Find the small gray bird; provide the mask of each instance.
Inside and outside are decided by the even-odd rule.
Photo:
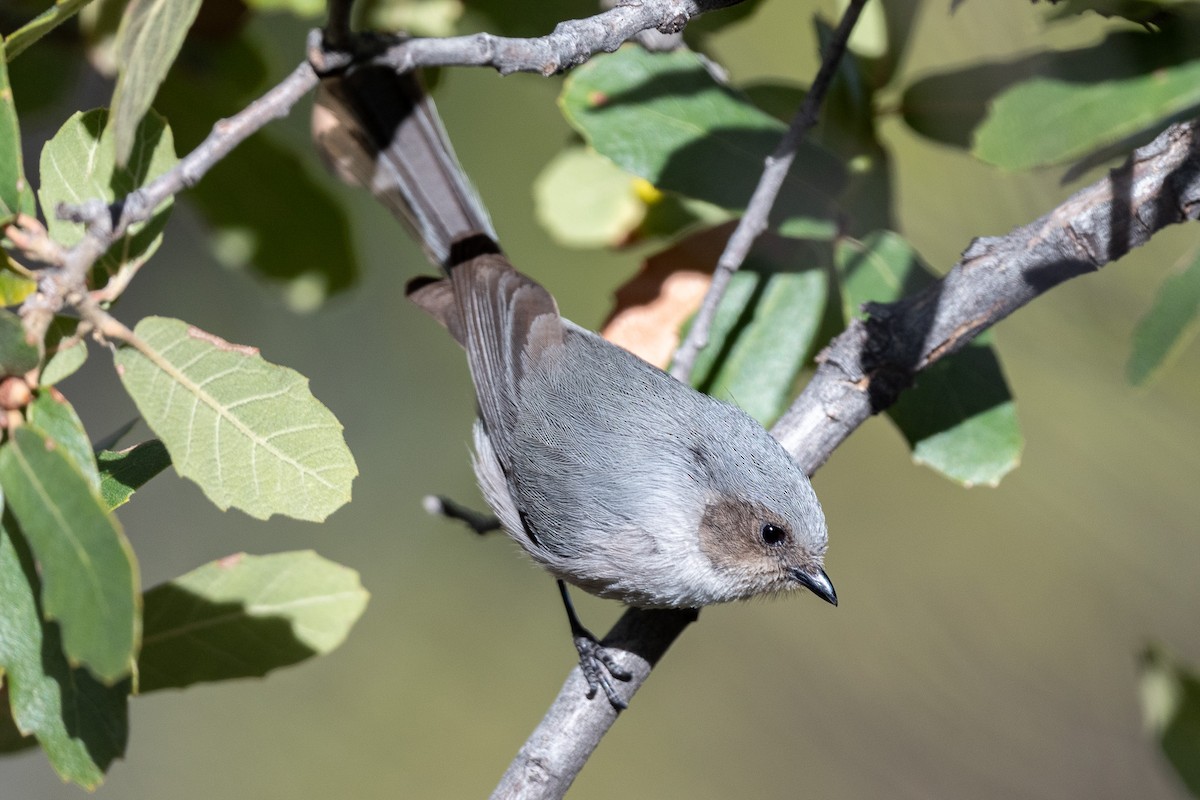
[[[563,580],[597,595],[645,608],[690,608],[804,587],[836,606],[836,593],[822,566],[828,539],[824,516],[807,476],[768,432],[742,410],[698,392],[623,349],[561,317],[553,297],[540,285],[517,271],[500,252],[489,217],[459,165],[433,105],[415,76],[367,66],[323,81],[314,118],[315,135],[333,169],[352,183],[366,186],[407,225],[448,277],[413,281],[409,298],[439,321],[465,349],[477,396],[474,468],[484,496],[510,537],[559,580],[591,697],[601,687],[616,707],[623,705],[607,677],[628,678],[574,615]]]

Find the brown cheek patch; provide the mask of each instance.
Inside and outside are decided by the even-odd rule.
[[[772,522],[786,528],[781,521],[777,521],[760,505],[734,499],[722,499],[707,506],[699,527],[700,549],[717,568],[743,570],[754,563],[761,568],[768,561],[773,562],[759,536],[759,528],[762,522]]]

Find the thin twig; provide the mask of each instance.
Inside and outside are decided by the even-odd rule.
[[[766,160],[763,172],[744,213],[717,262],[710,285],[686,337],[675,354],[670,372],[677,379],[688,384],[697,355],[708,344],[708,336],[719,305],[733,276],[743,263],[755,241],[767,227],[769,215],[804,137],[817,121],[818,112],[844,54],[849,37],[867,0],[852,0],[847,7],[830,41],[816,77],[784,136],[775,150]]]
[[[889,305],[872,305],[867,323],[855,321],[822,353],[819,371],[771,432],[811,475],[849,434],[870,416],[893,402],[919,371],[956,350],[1013,311],[1067,279],[1095,270],[1147,241],[1158,230],[1170,224],[1200,218],[1200,120],[1173,125],[1151,143],[1133,153],[1125,165],[1075,195],[1047,215],[1002,237],[975,240],[949,274],[931,287]],[[578,666],[572,671],[547,715],[515,759],[493,797],[532,799],[561,797],[616,718],[607,700],[587,700]],[[645,627],[662,612],[629,608],[603,642],[626,651],[620,663],[634,675],[620,690],[627,700],[649,676],[651,666],[642,654],[664,652],[687,625]]]
[[[436,495],[427,495],[423,500],[423,507],[428,514],[440,516],[463,523],[477,534],[482,535],[502,529],[502,524],[497,516],[482,513],[454,501],[448,497]]]
[[[146,344],[136,336],[133,331],[95,303],[86,299],[81,305],[79,310],[86,321],[93,325],[96,331],[103,339],[111,342],[115,341],[134,346],[145,355],[151,356],[152,352]]]
[[[523,39],[500,37],[485,33],[438,39],[410,39],[399,42],[377,57],[376,61],[404,71],[423,66],[489,66],[506,75],[516,72],[532,72],[550,76],[583,63],[599,52],[611,52],[644,30],[651,29],[670,35],[682,31],[690,20],[704,13],[738,4],[744,0],[641,0],[626,3],[588,18],[561,22],[551,34],[542,37]]]
[[[50,238],[44,225],[36,218],[20,212],[15,219],[3,228],[3,233],[10,241],[15,249],[21,252],[24,257],[32,262],[51,265],[57,265],[62,263],[66,251],[60,244]],[[37,277],[34,273],[27,270],[21,274],[26,277]]]

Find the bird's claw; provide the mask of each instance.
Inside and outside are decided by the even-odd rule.
[[[573,636],[574,643],[579,655],[580,667],[589,688],[587,695],[589,699],[594,698],[598,690],[602,689],[610,704],[618,711],[624,710],[628,704],[620,697],[612,680],[627,681],[632,678],[632,674],[620,666],[610,652],[592,634],[584,632]]]

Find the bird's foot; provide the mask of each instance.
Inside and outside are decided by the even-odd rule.
[[[625,710],[627,704],[618,693],[612,680],[629,681],[633,675],[619,665],[611,652],[606,648],[586,628],[573,633],[573,640],[579,655],[580,667],[589,688],[587,695],[589,699],[594,698],[598,690],[602,690],[610,703],[617,711]]]

